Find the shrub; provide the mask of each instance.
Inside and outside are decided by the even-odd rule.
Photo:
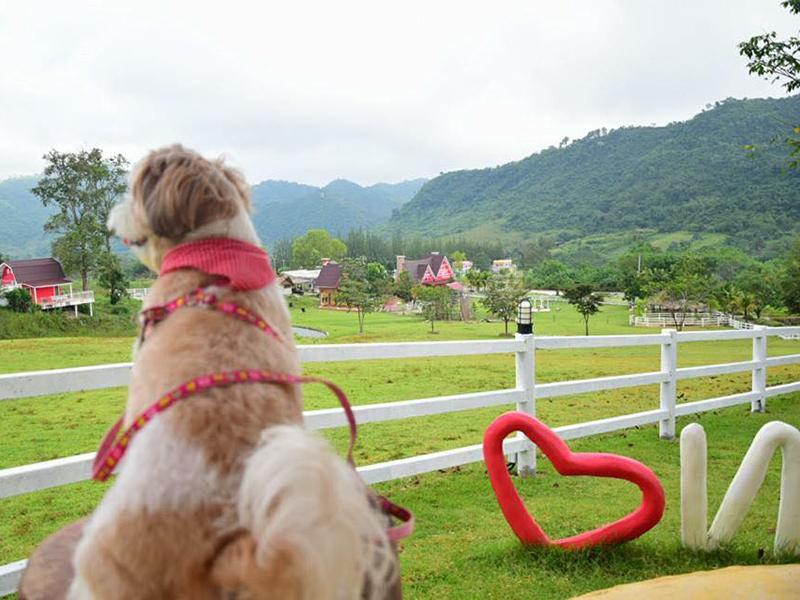
[[[25,290],[21,288],[16,288],[5,293],[4,296],[7,302],[7,307],[14,312],[23,313],[28,313],[32,312],[36,306],[31,295]]]

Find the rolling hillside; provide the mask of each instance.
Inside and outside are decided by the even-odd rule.
[[[560,245],[602,239],[601,247],[642,228],[653,234],[675,233],[678,239],[725,241],[766,257],[781,248],[787,236],[800,233],[800,172],[786,171],[788,150],[781,141],[800,120],[800,96],[781,99],[726,100],[686,121],[659,127],[627,127],[608,132],[600,129],[561,148],[550,148],[519,161],[493,168],[446,173],[429,181],[416,196],[393,216],[385,229],[410,234],[434,235],[444,230],[454,234],[518,239],[550,234]],[[746,151],[745,146],[755,144],[755,152]],[[568,245],[566,254],[575,254]]]

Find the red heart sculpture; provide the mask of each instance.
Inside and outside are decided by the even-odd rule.
[[[528,545],[555,545],[570,549],[579,549],[597,545],[614,544],[632,540],[654,527],[662,518],[665,505],[664,491],[658,478],[652,470],[638,461],[618,455],[601,453],[573,453],[562,439],[551,429],[530,415],[515,411],[506,413],[494,420],[485,433],[483,445],[484,456],[492,486],[506,520],[522,543]],[[623,479],[636,484],[643,492],[642,503],[636,510],[618,520],[582,534],[557,540],[551,540],[529,513],[513,484],[507,469],[503,448],[503,441],[511,432],[521,431],[547,456],[560,474],[568,476],[585,475]]]

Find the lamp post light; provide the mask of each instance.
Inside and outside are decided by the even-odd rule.
[[[517,312],[517,334],[529,335],[533,334],[533,308],[531,302],[528,298],[524,298],[519,302]]]

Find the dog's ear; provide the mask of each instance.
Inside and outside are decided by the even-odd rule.
[[[252,204],[251,206],[250,188],[241,172],[226,165],[222,160],[219,160],[214,163],[222,172],[228,181],[235,187],[238,192],[244,208],[249,212],[251,212]]]
[[[175,240],[206,224],[235,216],[243,199],[238,180],[227,172],[235,173],[223,165],[208,161],[198,154],[179,145],[175,145],[152,152],[139,166],[131,184],[134,202],[140,202],[151,230],[158,236]],[[244,207],[248,207],[249,199],[245,199]],[[242,187],[246,187],[239,176]]]

